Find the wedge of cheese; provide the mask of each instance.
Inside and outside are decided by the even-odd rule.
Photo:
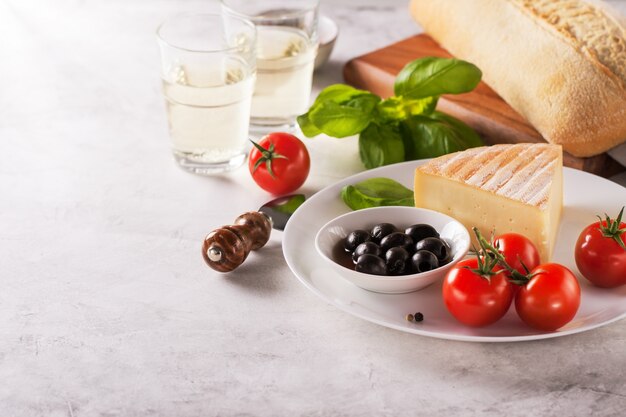
[[[562,151],[560,146],[547,144],[513,144],[473,148],[433,159],[415,170],[415,206],[443,212],[457,219],[468,228],[475,244],[472,227],[476,226],[487,239],[495,229],[496,234],[515,232],[526,236],[537,246],[542,262],[548,262],[551,258],[557,234],[562,208]]]

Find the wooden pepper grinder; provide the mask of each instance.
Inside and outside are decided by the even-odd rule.
[[[227,225],[212,231],[205,237],[202,248],[202,255],[208,266],[217,271],[222,272],[229,272],[235,269],[244,262],[251,250],[256,250],[264,246],[269,239],[272,227],[272,222],[270,217],[263,213],[252,211],[243,214],[236,218],[233,225]]]

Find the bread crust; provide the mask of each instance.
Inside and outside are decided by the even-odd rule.
[[[474,63],[483,71],[483,78],[503,99],[530,122],[548,142],[562,145],[564,150],[577,157],[587,157],[602,153],[626,140],[626,82],[602,63],[594,53],[567,33],[550,24],[549,20],[522,7],[514,0],[412,0],[410,6],[411,14],[425,30],[453,55]],[[599,7],[594,3],[583,3],[587,7]],[[626,50],[617,51],[626,55]]]

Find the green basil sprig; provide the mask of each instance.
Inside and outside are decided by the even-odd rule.
[[[436,157],[444,154],[482,145],[482,140],[471,128],[459,120],[435,110],[440,95],[465,93],[474,89],[480,81],[482,73],[476,66],[468,62],[456,59],[429,57],[412,61],[402,69],[395,80],[394,89],[395,96],[383,100],[373,93],[341,84],[331,85],[321,92],[308,112],[298,117],[298,123],[305,136],[312,137],[323,133],[336,138],[341,138],[359,134],[359,156],[367,169],[408,160]]]

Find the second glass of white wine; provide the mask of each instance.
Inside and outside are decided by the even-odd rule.
[[[249,19],[257,28],[257,75],[252,102],[250,123],[252,133],[263,133],[273,130],[290,130],[294,128],[297,116],[306,112],[309,105],[314,64],[318,46],[317,25],[319,0],[272,0],[259,2],[246,0],[222,0],[222,7],[225,14]]]

